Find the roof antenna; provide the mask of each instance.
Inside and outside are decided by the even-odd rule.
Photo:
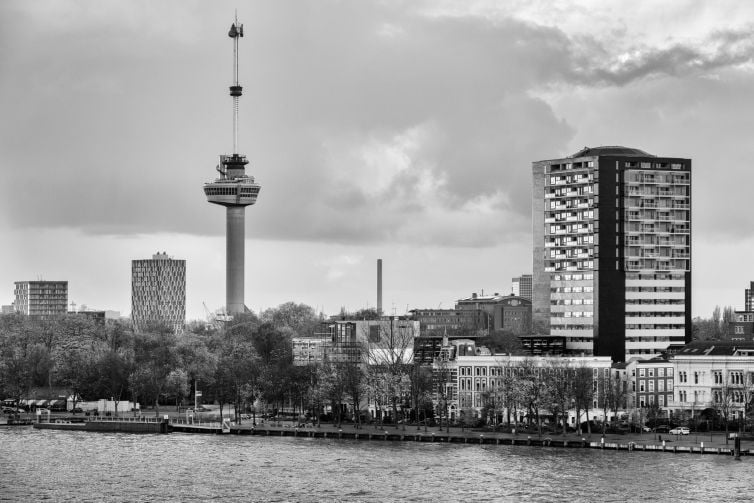
[[[242,94],[242,87],[238,82],[238,39],[243,36],[243,24],[238,24],[237,17],[237,9],[236,11],[234,21],[228,33],[229,37],[233,38],[234,46],[233,84],[230,88],[230,94],[233,99],[233,155],[235,156],[238,152],[238,116],[239,98]]]

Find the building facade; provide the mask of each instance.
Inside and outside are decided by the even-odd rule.
[[[744,311],[750,312],[754,312],[754,282],[750,282],[749,288],[745,289]]]
[[[480,295],[473,293],[471,297],[458,300],[455,307],[459,311],[480,311],[487,314],[488,319],[486,325],[490,331],[506,330],[518,335],[531,334],[531,321],[532,305],[531,301],[525,298],[511,295],[506,296],[496,293],[492,295]]]
[[[612,357],[616,361],[623,361],[627,356],[659,353],[672,345],[691,341],[691,159],[657,157],[637,149],[622,147],[584,148],[569,158],[533,162],[533,329],[539,334],[565,337],[568,352]]]
[[[176,260],[164,253],[157,252],[151,259],[132,260],[132,307],[131,318],[135,330],[142,331],[152,324],[167,324],[177,333],[183,331],[185,324],[186,285],[186,260]]]
[[[732,341],[750,341],[754,340],[754,312],[748,311],[734,311],[733,319],[727,323],[726,334],[727,338]]]
[[[673,402],[675,375],[673,362],[663,358],[653,359],[634,359],[627,363],[626,369],[631,375],[630,397],[628,401],[634,408],[647,408],[655,406],[665,410],[668,405]]]
[[[666,405],[676,417],[690,418],[693,425],[702,418],[727,415],[729,420],[735,420],[743,414],[747,403],[751,403],[754,398],[754,344],[728,341],[707,341],[691,343],[670,356],[676,374],[674,394],[671,402]],[[709,414],[710,408],[716,412]]]
[[[322,322],[311,337],[298,337],[293,339],[294,365],[320,364],[326,361],[330,363],[356,363],[366,365],[379,365],[390,362],[412,363],[415,340],[420,335],[419,321],[397,318],[385,318],[378,320],[334,320]]]
[[[527,299],[531,302],[532,296],[532,274],[525,274],[519,277],[512,278],[512,295],[520,297]]]
[[[483,410],[492,406],[491,400],[495,400],[510,384],[510,377],[527,372],[545,379],[549,372],[575,370],[581,368],[588,368],[595,391],[599,387],[601,380],[610,375],[611,361],[610,357],[536,357],[501,355],[493,355],[484,348],[475,347],[474,341],[452,341],[443,351],[433,365],[433,372],[436,385],[434,399],[436,406],[445,409],[442,414],[454,421],[462,411],[470,411],[478,417]],[[589,418],[600,418],[598,395],[596,392],[590,405]],[[525,422],[527,412],[526,407],[519,404],[514,408],[518,417],[512,418],[516,422]],[[508,411],[499,402],[495,407],[498,415],[507,416]],[[569,417],[569,426],[575,426],[577,419],[573,410]],[[548,407],[542,404],[541,417],[545,417],[549,414]],[[578,422],[585,419],[587,413],[582,410],[582,416]]]
[[[22,281],[20,282],[15,282],[15,291],[14,310],[19,313],[30,316],[41,317],[45,317],[63,315],[67,314],[68,288],[68,281]]]

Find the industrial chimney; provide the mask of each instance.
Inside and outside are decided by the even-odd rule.
[[[380,317],[382,314],[382,259],[377,259],[377,313]]]

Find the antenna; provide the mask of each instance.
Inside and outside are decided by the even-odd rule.
[[[238,142],[238,108],[239,98],[242,94],[242,87],[238,82],[238,42],[240,37],[243,37],[243,24],[238,24],[236,11],[235,19],[228,34],[233,40],[233,55],[234,59],[233,68],[233,84],[230,88],[230,95],[233,99],[233,155],[235,156],[238,152],[237,146]]]

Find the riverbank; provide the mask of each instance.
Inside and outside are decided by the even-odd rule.
[[[566,434],[552,435],[520,434],[456,428],[418,428],[410,425],[395,427],[378,427],[367,425],[358,428],[351,424],[339,426],[327,424],[317,426],[298,427],[292,423],[268,423],[255,426],[249,425],[232,426],[229,433],[240,435],[254,435],[384,441],[432,442],[447,443],[510,445],[571,448],[582,448],[679,453],[733,455],[734,443],[731,439],[726,445],[725,434],[675,436],[664,434],[588,435]],[[754,456],[754,441],[741,441],[741,456]]]
[[[218,421],[186,421],[175,417],[168,420],[142,416],[135,418],[100,418],[79,423],[58,419],[48,422],[35,423],[33,428],[44,429],[146,433],[229,434],[334,439],[364,441],[390,441],[471,444],[514,445],[544,447],[603,449],[611,450],[730,455],[734,455],[734,440],[727,441],[724,433],[692,434],[683,436],[649,433],[620,435],[616,434],[553,434],[540,436],[535,433],[513,433],[455,427],[447,428],[427,428],[414,425],[401,425],[397,426],[344,424],[340,426],[331,424],[311,425],[302,426],[292,422],[262,422],[254,426],[249,422],[239,425],[222,424]],[[741,456],[754,456],[754,441],[742,440],[740,450]]]

